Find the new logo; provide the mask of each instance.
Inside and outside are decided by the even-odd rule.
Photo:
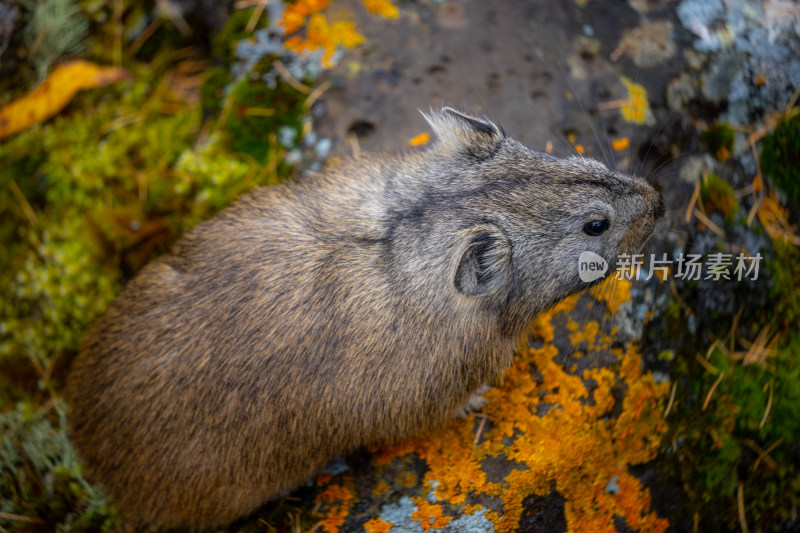
[[[608,263],[603,257],[591,251],[585,251],[580,254],[578,264],[579,276],[582,281],[588,283],[592,282],[604,276],[608,269]]]

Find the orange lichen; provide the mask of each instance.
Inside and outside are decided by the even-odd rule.
[[[373,489],[373,494],[377,496],[388,493],[391,487],[386,481],[381,480],[376,483]]]
[[[355,501],[355,496],[351,487],[335,483],[330,485],[324,490],[316,496],[315,500],[320,506],[320,511],[324,517],[316,527],[327,533],[338,533],[339,529],[343,526]],[[353,482],[352,478],[346,477],[342,479],[342,482],[351,486]]]
[[[600,330],[600,324],[596,321],[590,321],[581,329],[579,324],[570,318],[567,319],[567,329],[571,332],[569,336],[573,347],[576,348],[583,347],[588,350],[600,350],[607,349],[611,344],[612,340],[610,336],[602,333]],[[572,354],[573,359],[577,357],[577,354]]]
[[[285,47],[300,54],[319,50],[323,50],[322,63],[325,68],[333,67],[333,55],[339,46],[351,48],[363,43],[366,39],[356,31],[354,22],[338,21],[329,24],[325,16],[318,12],[310,14],[306,30],[306,38],[302,39],[298,36],[294,36],[286,40]]]
[[[379,517],[370,520],[366,522],[363,526],[365,530],[369,533],[386,533],[390,531],[394,526],[392,523],[384,521]]]
[[[453,518],[444,515],[441,505],[431,503],[424,498],[412,498],[418,509],[411,515],[413,519],[419,522],[424,531],[430,531],[431,528],[438,529],[446,526]]]
[[[320,473],[315,476],[315,484],[318,486],[322,486],[326,485],[332,481],[333,476],[329,473]]]
[[[412,487],[416,485],[418,480],[417,476],[414,472],[410,471],[404,471],[397,475],[394,480],[397,485],[408,487]]]
[[[388,0],[362,0],[365,7],[369,12],[377,14],[386,18],[396,18],[399,13],[399,9]]]
[[[610,314],[616,313],[622,305],[629,300],[630,296],[631,281],[614,275],[610,275],[596,287],[591,292],[596,301],[604,301],[608,307]]]
[[[531,495],[547,496],[554,488],[565,498],[565,515],[570,531],[613,531],[614,516],[622,517],[630,527],[641,531],[664,532],[669,523],[651,512],[649,493],[629,471],[629,467],[655,458],[666,425],[661,414],[669,384],[656,384],[650,374],[645,374],[635,345],[631,344],[624,350],[610,350],[620,363],[616,373],[608,368],[589,368],[580,377],[568,374],[555,360],[559,350],[547,342],[553,338],[552,318],[557,314],[571,310],[578,298],[573,296],[534,321],[532,332],[545,343],[542,347],[521,349],[502,386],[492,389],[485,397],[491,402],[483,410],[493,425],[481,434],[481,443],[476,445],[473,419],[455,421],[429,435],[382,449],[375,456],[375,466],[391,464],[392,458],[413,452],[429,466],[423,482],[436,496],[437,500],[472,513],[482,509],[467,498],[482,495],[500,497],[505,505],[501,512],[485,510],[484,516],[493,522],[498,532],[517,530],[523,511],[523,501]],[[501,483],[489,483],[481,467],[481,460],[502,455],[526,468],[513,470]],[[436,519],[444,518],[441,507],[416,497],[418,510],[413,517],[436,528]],[[568,325],[577,341],[597,346],[606,340],[595,323],[581,329]],[[613,392],[619,381],[626,390],[619,417],[609,417],[615,402]],[[620,490],[610,492],[605,489],[613,478]],[[542,407],[549,408],[544,416],[536,415]],[[583,380],[590,381],[594,386],[590,390]],[[606,298],[612,305],[620,298]],[[534,369],[541,378],[537,380],[532,373]]]
[[[423,132],[409,140],[408,143],[411,146],[418,146],[426,144],[429,142],[430,138],[429,133]]]
[[[352,48],[364,42],[365,38],[355,29],[355,23],[346,21],[337,21],[329,22],[325,15],[321,13],[329,4],[331,0],[298,0],[286,6],[282,17],[279,23],[286,35],[291,35],[284,44],[286,48],[300,54],[311,53],[322,50],[321,62],[324,67],[328,68],[333,66],[333,55],[339,47]],[[399,11],[389,0],[363,0],[363,4],[368,11],[387,18],[397,18]],[[292,35],[302,29],[305,25],[305,38],[299,35]]]
[[[297,0],[296,2],[286,5],[279,25],[283,27],[286,34],[291,34],[303,27],[310,14],[320,11],[329,5],[329,0]]]
[[[621,80],[625,86],[628,92],[628,98],[625,104],[621,108],[621,113],[624,119],[628,122],[639,124],[644,124],[652,121],[652,116],[649,104],[647,90],[641,85],[636,83],[623,76]]]
[[[627,150],[629,146],[629,139],[624,137],[622,138],[618,138],[613,140],[611,144],[612,148],[617,151]]]

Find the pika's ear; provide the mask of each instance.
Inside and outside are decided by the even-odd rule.
[[[480,297],[494,293],[504,285],[511,273],[511,247],[509,241],[496,227],[488,226],[476,226],[467,231],[457,249],[457,261],[454,278],[454,284],[457,291],[468,297]]]
[[[463,152],[480,159],[488,158],[496,152],[505,137],[503,130],[487,119],[475,117],[446,106],[439,113],[431,110],[429,114],[421,113],[430,125],[437,137],[440,145],[454,151]]]

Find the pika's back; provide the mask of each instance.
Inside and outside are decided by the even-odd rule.
[[[147,266],[132,280],[90,332],[70,374],[66,394],[71,407],[71,433],[90,478],[103,484],[123,512],[144,522],[170,526],[206,527],[224,524],[250,512],[269,499],[293,489],[333,457],[358,447],[387,442],[432,428],[451,417],[483,383],[494,383],[510,364],[518,337],[537,313],[585,286],[576,273],[579,254],[588,249],[614,262],[616,254],[636,247],[647,237],[663,211],[660,195],[642,180],[621,175],[585,158],[559,160],[518,145],[491,122],[449,109],[427,117],[439,139],[425,152],[396,157],[362,157],[292,183],[256,190],[184,236],[168,254]],[[600,221],[603,231],[587,233],[587,224]]]

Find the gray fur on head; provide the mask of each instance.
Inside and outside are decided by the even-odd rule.
[[[90,478],[103,484],[123,512],[146,523],[201,528],[225,524],[299,485],[331,458],[354,449],[393,441],[434,428],[475,401],[470,395],[485,383],[495,383],[512,361],[514,348],[536,314],[586,285],[578,278],[579,253],[590,249],[614,265],[618,252],[635,250],[649,235],[664,210],[660,195],[643,180],[618,173],[589,158],[573,157],[562,160],[524,148],[488,120],[446,108],[425,115],[438,139],[427,150],[400,156],[362,156],[301,180],[253,191],[213,218],[189,231],[166,255],[142,269],[93,328],[74,363],[65,393],[71,405],[71,433]],[[608,228],[597,237],[586,234],[586,222],[608,220]]]

